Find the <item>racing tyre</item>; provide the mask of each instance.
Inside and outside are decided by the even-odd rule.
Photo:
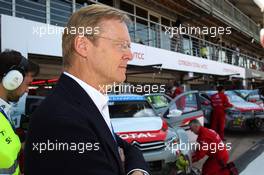
[[[164,175],[178,175],[177,172],[177,170],[175,166],[175,163],[169,163],[165,165],[164,169],[163,169],[161,174]]]

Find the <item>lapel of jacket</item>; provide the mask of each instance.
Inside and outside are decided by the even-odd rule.
[[[112,134],[107,125],[103,117],[95,104],[90,97],[85,91],[76,81],[64,74],[62,74],[59,81],[57,86],[58,88],[62,87],[63,88],[76,100],[76,104],[80,106],[84,111],[86,111],[87,118],[91,119],[89,121],[93,122],[94,129],[96,130],[96,134],[99,134],[103,141],[105,141],[110,149],[115,158],[119,165],[120,171],[123,172],[122,164],[121,161],[118,150],[117,143],[114,139]]]

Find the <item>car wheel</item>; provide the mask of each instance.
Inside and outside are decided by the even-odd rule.
[[[263,120],[260,118],[255,118],[254,123],[257,130],[258,130],[262,129],[263,125]]]
[[[188,170],[187,171],[189,172],[178,171],[175,165],[176,163],[175,161],[174,163],[170,163],[166,164],[164,168],[163,169],[161,174],[164,175],[198,175],[200,174],[196,172],[199,172],[197,168],[197,170],[191,170],[190,166]]]
[[[177,175],[177,170],[175,164],[177,163],[173,162],[175,163],[167,163],[163,169],[161,174],[164,175]]]
[[[264,124],[263,125],[263,120],[259,118],[255,118],[251,120],[248,120],[247,125],[251,130],[258,130],[262,129],[262,128]]]

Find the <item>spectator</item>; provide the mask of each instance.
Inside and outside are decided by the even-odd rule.
[[[240,53],[240,49],[238,44],[235,50],[235,65],[238,65],[239,61]]]
[[[207,48],[205,44],[203,44],[200,50],[201,56],[202,58],[206,58],[207,60],[208,56],[208,52]]]

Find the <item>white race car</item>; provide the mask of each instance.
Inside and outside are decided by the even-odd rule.
[[[172,128],[168,126],[167,122],[156,114],[144,96],[127,94],[128,95],[109,95],[109,109],[111,120],[114,130],[120,137],[133,145],[142,151],[143,155],[145,159],[149,164],[152,172],[162,172],[162,174],[169,174],[173,171],[186,171],[186,174],[190,173],[191,169],[191,163],[190,150],[180,150],[179,143],[188,144],[188,137],[185,131],[181,127],[176,128]],[[186,165],[184,170],[180,170],[176,168],[176,162],[178,158],[184,156],[184,162]]]

